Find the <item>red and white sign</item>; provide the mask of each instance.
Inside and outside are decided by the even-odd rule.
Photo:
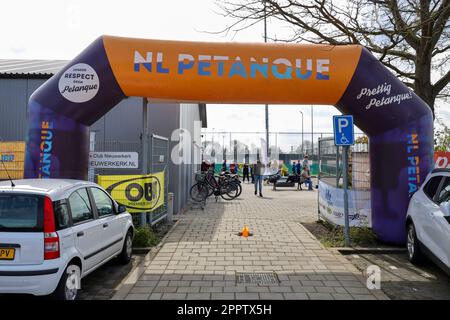
[[[435,164],[435,168],[449,168],[450,170],[450,152],[435,152],[434,157]]]

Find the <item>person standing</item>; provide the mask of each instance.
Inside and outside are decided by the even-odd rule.
[[[313,190],[311,177],[310,174],[309,168],[305,167],[303,167],[303,170],[301,175],[304,180],[305,185],[309,186],[308,187],[308,190],[312,191]]]
[[[222,172],[226,172],[227,170],[227,165],[226,160],[224,160],[222,166]]]
[[[302,168],[302,164],[301,166],[300,162],[299,160],[296,166],[296,173],[299,175],[301,175]]]
[[[306,168],[310,169],[310,164],[308,155],[305,155],[302,163],[303,167],[308,167]]]
[[[245,163],[243,167],[243,181],[244,183],[246,178],[247,178],[247,182],[250,182],[249,177],[249,168],[248,164]]]
[[[294,174],[295,176],[296,172],[296,162],[294,161],[292,165],[292,174]]]
[[[259,188],[259,196],[262,197],[263,197],[262,192],[263,172],[264,168],[261,162],[258,160],[256,164],[253,165],[254,176],[255,194],[256,196],[258,193],[258,186]]]

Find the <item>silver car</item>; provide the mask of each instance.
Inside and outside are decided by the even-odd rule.
[[[131,215],[127,212],[125,207],[117,204],[104,189],[94,183],[75,180],[51,179],[25,179],[20,180],[0,182],[0,293],[20,293],[38,295],[46,295],[53,294],[57,299],[75,300],[80,287],[82,278],[113,258],[118,257],[123,264],[130,263],[132,252],[132,242],[134,231]]]
[[[426,255],[450,275],[450,169],[434,169],[428,176],[421,187],[412,197],[410,201],[406,220],[407,240],[407,247],[410,261],[414,263],[420,262]]]

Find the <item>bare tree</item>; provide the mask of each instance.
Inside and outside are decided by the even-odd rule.
[[[232,18],[234,22],[221,32],[238,32],[263,20],[265,15],[289,27],[290,31],[286,37],[271,37],[272,41],[293,42],[324,43],[335,45],[348,44],[361,44],[374,53],[383,64],[390,69],[408,86],[429,105],[433,112],[436,98],[450,98],[450,53],[450,0],[227,0],[216,1],[223,15]]]

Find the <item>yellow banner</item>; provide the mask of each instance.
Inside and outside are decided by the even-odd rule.
[[[21,141],[14,141],[10,142],[0,142],[0,158],[3,162],[5,166],[4,166],[0,162],[0,180],[4,180],[8,179],[8,177],[5,168],[6,168],[9,174],[12,179],[22,179],[24,175],[25,144],[25,142]]]
[[[147,175],[120,175],[98,176],[98,184],[108,191],[109,194],[120,204],[125,205],[130,213],[145,212],[150,212],[163,205],[164,203],[164,171]]]

